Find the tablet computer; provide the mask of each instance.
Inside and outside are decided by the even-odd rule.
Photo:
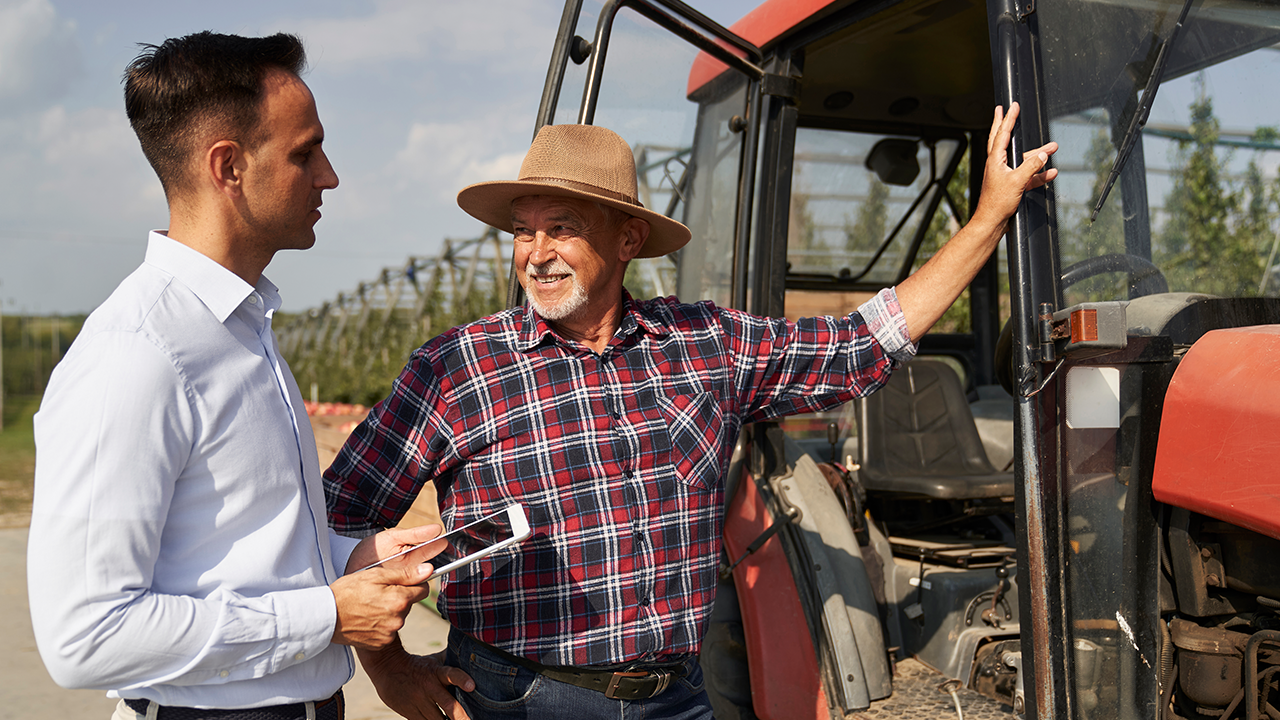
[[[514,502],[505,508],[480,518],[429,541],[413,546],[361,569],[361,571],[376,567],[388,561],[409,553],[416,549],[444,539],[449,545],[435,558],[445,560],[444,564],[436,567],[426,582],[487,556],[497,551],[523,541],[531,535],[531,529],[522,506]]]

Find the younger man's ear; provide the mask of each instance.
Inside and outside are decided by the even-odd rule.
[[[205,165],[203,169],[208,180],[221,192],[230,196],[238,196],[243,190],[244,154],[240,145],[232,140],[221,140],[209,147],[205,155]]]

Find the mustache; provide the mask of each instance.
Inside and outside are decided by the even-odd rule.
[[[575,275],[574,271],[566,262],[559,258],[557,258],[541,265],[535,265],[531,262],[526,265],[526,274],[531,277],[554,275]]]

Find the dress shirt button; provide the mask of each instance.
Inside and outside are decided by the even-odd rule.
[[[248,297],[248,303],[252,305],[256,305],[257,303],[257,297],[252,295]]]
[[[299,661],[304,660],[306,656],[304,652],[299,652],[294,655],[294,659]]]
[[[219,674],[220,678],[225,678],[229,677],[230,672],[226,670],[222,670]]]

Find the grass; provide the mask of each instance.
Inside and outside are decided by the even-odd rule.
[[[3,431],[0,431],[0,527],[26,527],[29,522],[35,463],[35,451],[32,418],[40,403],[40,396],[11,396],[4,398]]]

